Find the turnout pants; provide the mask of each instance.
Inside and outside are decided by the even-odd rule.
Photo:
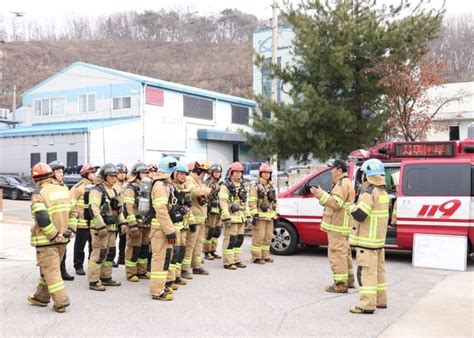
[[[140,232],[137,236],[131,236],[129,232],[126,235],[125,261],[125,265],[126,277],[129,278],[140,275],[145,275],[147,272],[148,256],[149,252],[150,236],[150,228],[141,227],[139,228]]]
[[[59,246],[37,247],[36,251],[37,264],[40,269],[40,280],[35,292],[34,297],[42,302],[49,303],[51,297],[54,303],[53,307],[57,308],[70,305],[69,298],[66,292],[64,282],[61,276],[60,268],[60,264],[66,248],[66,245],[57,245]]]
[[[329,231],[327,234],[328,238],[328,256],[330,265],[333,275],[333,279],[335,284],[343,284],[347,286],[349,281],[354,281],[354,275],[352,261],[352,255],[351,250],[349,244],[348,237],[343,235],[339,233]]]
[[[240,263],[241,261],[241,248],[243,244],[244,240],[245,223],[238,223],[237,226],[237,236],[235,246],[233,250],[234,250],[234,262],[236,263]]]
[[[160,229],[151,229],[150,236],[152,251],[152,256],[150,278],[150,294],[153,296],[160,296],[164,292],[165,284],[166,284],[169,266],[172,254],[172,246],[168,243],[164,232]]]
[[[233,223],[224,227],[224,232],[223,247],[222,245],[223,251],[223,263],[225,266],[230,265],[237,263],[235,260],[234,252],[234,248],[237,242],[238,223]]]
[[[196,269],[201,267],[201,255],[203,242],[204,230],[204,224],[198,224],[194,233],[189,230],[187,234],[186,243],[185,256],[182,265],[182,270],[186,270],[190,268]]]
[[[188,230],[184,229],[182,229],[177,231],[177,238],[176,247],[177,245],[179,247],[179,251],[177,256],[176,267],[175,275],[176,279],[180,277],[182,269],[182,264],[185,256],[186,248],[186,243]]]
[[[91,229],[92,245],[93,249],[89,260],[88,269],[88,279],[89,283],[97,282],[99,279],[103,279],[107,280],[112,278],[112,267],[116,252],[115,246],[116,238],[116,233],[113,231],[108,231],[107,237],[101,238],[97,235],[95,230]]]
[[[179,229],[176,229],[176,243],[172,248],[172,253],[167,278],[167,282],[174,282],[179,276],[180,278],[181,269],[181,265],[177,265],[180,257],[182,255],[184,259],[184,252],[181,254],[182,243],[184,244],[181,239],[182,233]],[[185,246],[184,245],[184,250],[185,250]]]
[[[252,227],[252,244],[251,248],[252,260],[259,259],[265,259],[269,257],[269,253],[272,235],[273,235],[273,220],[260,220],[257,224]]]
[[[216,251],[217,243],[218,239],[220,235],[221,229],[218,225],[220,218],[220,214],[209,214],[205,227],[204,235],[203,248],[203,253],[210,253]]]
[[[88,258],[90,257],[92,250],[92,242],[91,233],[89,229],[85,228],[77,228],[74,246],[74,252],[73,257],[74,263],[74,267],[76,270],[84,268],[83,267],[85,256],[84,252],[86,243],[88,243]]]
[[[359,293],[360,295],[360,303],[359,307],[365,310],[375,310],[376,306],[387,305],[387,287],[385,271],[385,252],[383,248],[374,250],[358,248],[356,252],[357,265],[358,265],[357,275],[360,287]]]

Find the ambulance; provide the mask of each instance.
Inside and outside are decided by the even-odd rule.
[[[468,250],[472,253],[474,240],[474,137],[460,141],[426,142],[389,142],[379,144],[367,150],[356,150],[350,154],[347,161],[349,178],[354,182],[356,193],[361,183],[361,165],[367,159],[376,158],[384,162],[386,185],[390,198],[390,220],[386,243],[387,249],[412,250],[414,233],[467,236],[468,240]],[[319,186],[329,192],[332,188],[331,168],[326,166],[305,178],[289,190],[279,194],[279,205],[280,215],[275,224],[271,247],[272,254],[291,255],[301,245],[327,245],[327,234],[320,229],[323,208],[309,190],[309,186]],[[393,208],[395,204],[397,212],[392,219]]]

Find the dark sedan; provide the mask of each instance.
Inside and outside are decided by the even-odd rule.
[[[11,176],[5,175],[0,175],[0,187],[3,191],[3,197],[7,197],[14,200],[19,199],[30,199],[35,187],[25,182],[20,183],[18,180]]]
[[[65,175],[63,179],[65,185],[70,189],[82,179],[82,178],[80,175],[76,174],[72,174],[70,175]]]

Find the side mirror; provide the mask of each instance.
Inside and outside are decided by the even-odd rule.
[[[302,190],[302,195],[306,195],[310,194],[310,188],[308,184],[309,183],[305,183],[303,186],[301,192]]]

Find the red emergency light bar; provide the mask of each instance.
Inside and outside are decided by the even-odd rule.
[[[455,157],[455,150],[456,142],[404,142],[402,143],[393,143],[393,157],[398,158],[403,158],[408,157],[412,158],[421,157]]]

